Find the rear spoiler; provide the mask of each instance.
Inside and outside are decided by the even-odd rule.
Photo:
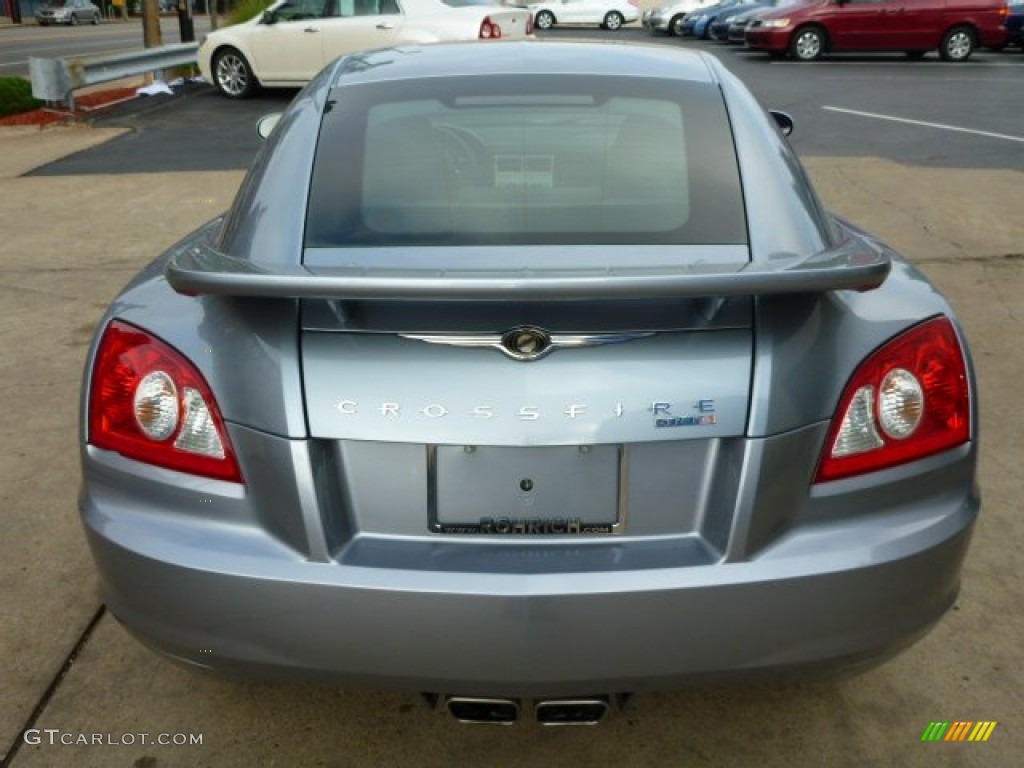
[[[815,293],[836,290],[867,291],[878,287],[886,278],[892,266],[887,253],[854,236],[837,248],[806,257],[784,256],[761,262],[646,268],[492,270],[366,269],[349,267],[332,268],[299,266],[266,268],[193,242],[171,255],[166,270],[167,281],[179,293],[272,298],[351,299],[469,301],[695,298],[777,294]]]

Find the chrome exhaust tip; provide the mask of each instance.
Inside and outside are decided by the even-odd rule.
[[[609,701],[607,697],[581,697],[572,699],[544,700],[537,702],[535,706],[535,716],[538,723],[547,726],[584,725],[595,725],[599,723],[609,709]]]
[[[476,724],[513,725],[518,720],[520,708],[519,702],[512,699],[482,698],[470,697],[450,696],[446,698],[445,704],[450,714],[460,723]]]

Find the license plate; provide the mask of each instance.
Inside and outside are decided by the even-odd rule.
[[[620,533],[623,516],[623,448],[618,445],[589,446],[500,447],[486,446],[429,446],[428,451],[429,528],[438,533],[453,534],[537,536]]]

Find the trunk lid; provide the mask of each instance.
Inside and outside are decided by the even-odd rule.
[[[752,301],[749,296],[726,299],[666,299],[639,301],[515,302],[415,302],[304,300],[302,315],[302,362],[308,422],[312,438],[468,446],[576,446],[735,436],[744,434],[751,382],[752,348]]]

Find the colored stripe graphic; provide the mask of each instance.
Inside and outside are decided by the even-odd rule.
[[[988,741],[998,721],[930,721],[920,739],[923,742],[936,742],[940,741],[953,742],[961,742],[966,741],[979,742]]]
[[[961,741],[966,737],[968,730],[973,723],[970,721],[954,721],[944,740],[945,741]]]
[[[987,741],[997,723],[996,721],[979,721],[972,732],[968,740],[971,741]]]

